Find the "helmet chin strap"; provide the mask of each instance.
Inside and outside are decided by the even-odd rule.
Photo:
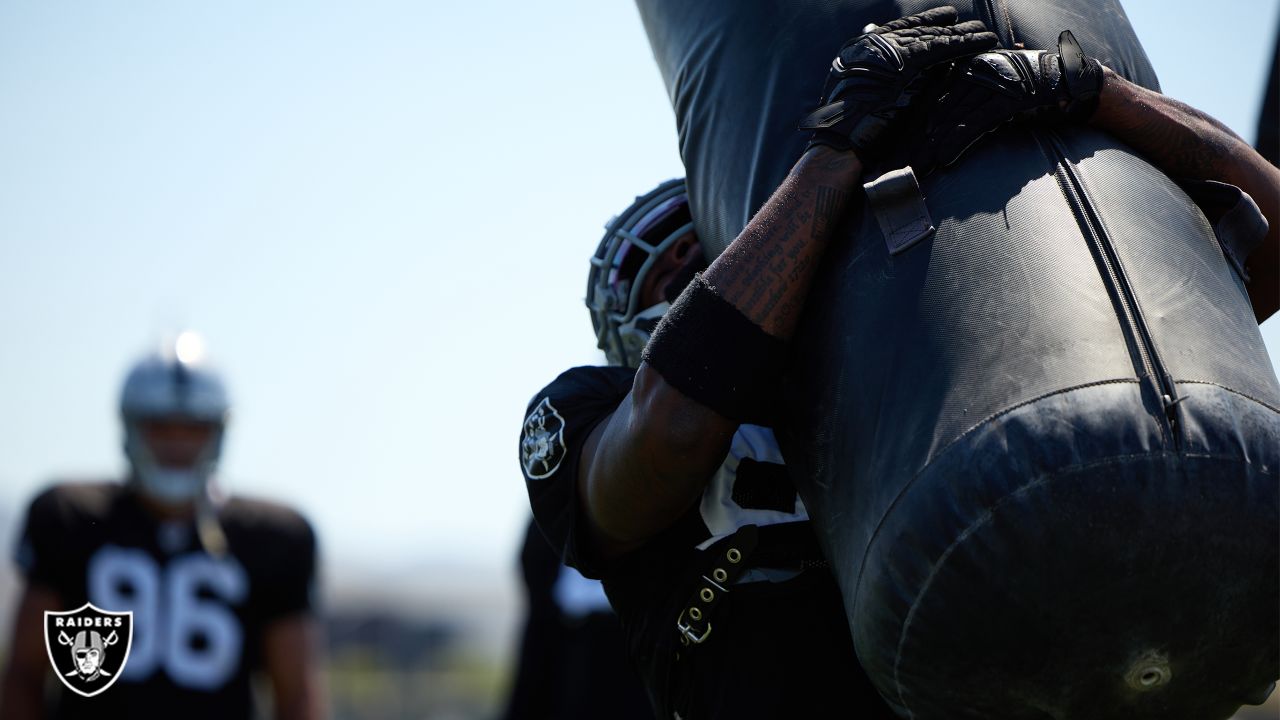
[[[227,551],[227,539],[218,521],[213,499],[208,489],[208,479],[195,469],[174,469],[154,467],[148,471],[135,468],[135,482],[139,490],[152,500],[163,504],[176,506],[191,505],[194,510],[194,518],[198,540],[206,552],[215,557],[223,557]]]
[[[210,493],[202,491],[195,501],[197,534],[202,545],[206,552],[216,558],[221,558],[226,554],[228,545],[226,537],[217,519],[216,513]]]

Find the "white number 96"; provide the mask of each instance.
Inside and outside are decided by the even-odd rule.
[[[239,665],[243,644],[243,629],[228,605],[243,602],[249,588],[244,570],[233,558],[216,559],[206,554],[195,553],[176,557],[163,568],[145,551],[108,545],[100,549],[89,561],[88,591],[91,602],[105,610],[134,612],[133,642],[122,680],[140,682],[161,666],[176,684],[194,689],[213,690],[223,685]],[[203,644],[197,648],[195,638],[203,638]],[[201,590],[214,597],[200,596]]]

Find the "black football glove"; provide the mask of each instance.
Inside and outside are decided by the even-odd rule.
[[[977,54],[997,46],[997,36],[976,20],[957,24],[957,12],[954,7],[944,6],[869,28],[865,33],[845,43],[834,60],[824,90],[822,106],[801,121],[800,128],[815,131],[810,145],[821,144],[855,151],[865,163],[876,153],[878,143],[899,114],[909,106],[922,87],[924,71],[934,66]]]
[[[918,170],[953,164],[975,141],[1009,121],[1030,118],[1086,121],[1095,111],[1104,79],[1103,69],[1099,61],[1085,55],[1071,33],[1066,30],[1059,35],[1058,52],[1001,50],[979,55],[958,66],[945,86],[936,108],[931,112],[922,153],[913,164]]]

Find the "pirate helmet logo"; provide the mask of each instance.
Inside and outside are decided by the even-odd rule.
[[[58,676],[69,689],[85,697],[92,697],[103,692],[115,683],[127,661],[132,641],[133,612],[108,612],[87,603],[77,610],[61,612],[45,611],[45,641],[50,660]]]
[[[543,398],[525,421],[521,441],[521,462],[526,475],[530,480],[542,479],[550,476],[558,469],[566,453],[564,434],[565,421],[551,403],[549,398]]]

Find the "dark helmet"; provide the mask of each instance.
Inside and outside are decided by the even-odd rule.
[[[694,230],[684,179],[667,180],[650,192],[637,198],[624,212],[610,220],[592,259],[586,298],[598,343],[611,364],[638,368],[642,351],[654,326],[669,306],[666,302],[642,309],[640,294],[646,276],[658,258],[681,238]]]

